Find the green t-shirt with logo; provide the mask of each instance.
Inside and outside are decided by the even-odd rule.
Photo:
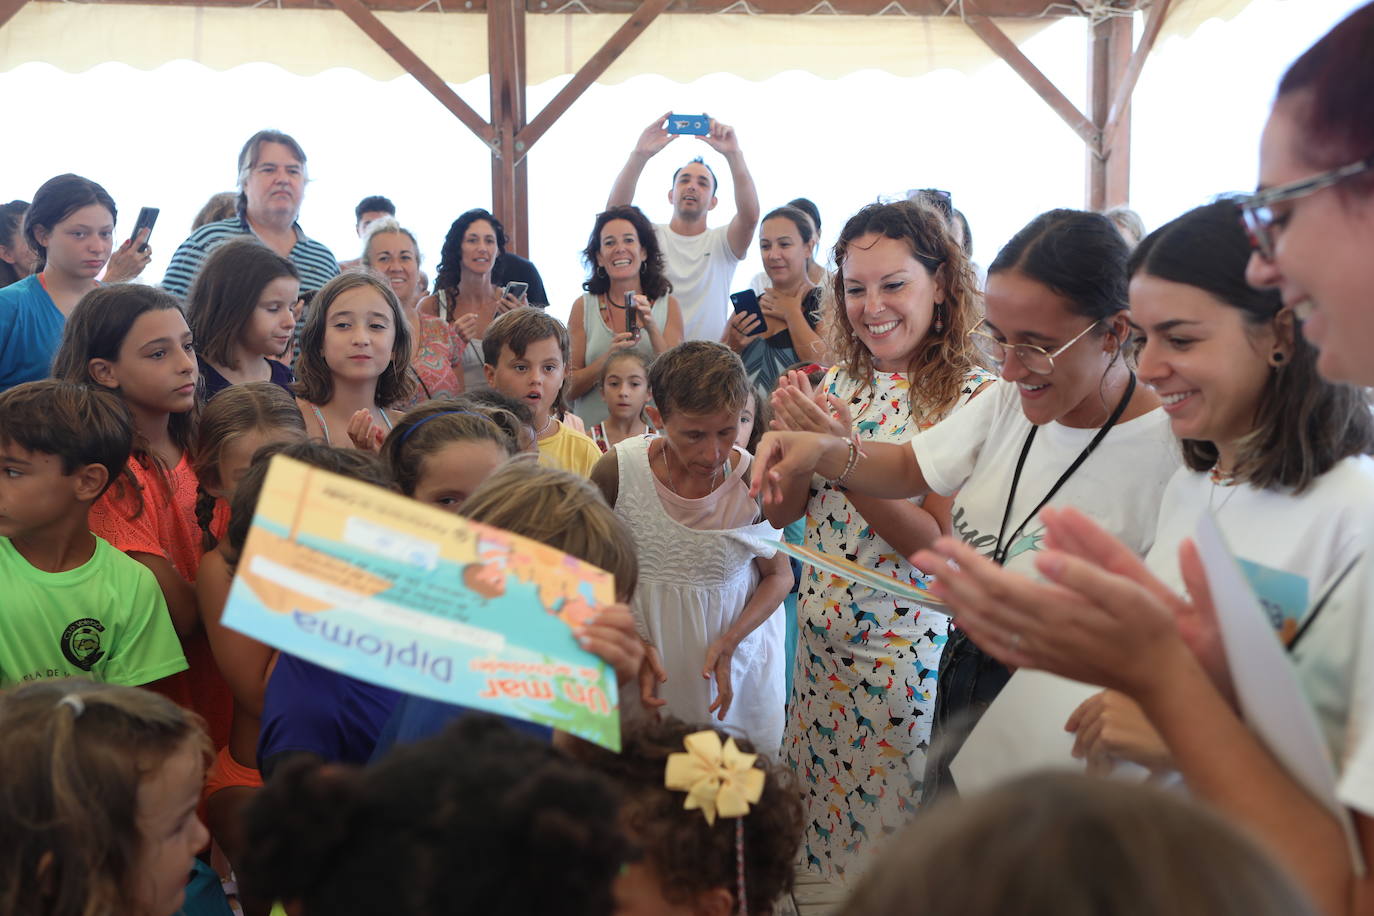
[[[92,558],[78,568],[58,573],[43,572],[29,564],[8,539],[0,536],[0,688],[28,681],[73,677],[132,686],[150,683],[187,668],[161,589],[151,570],[97,537]]]

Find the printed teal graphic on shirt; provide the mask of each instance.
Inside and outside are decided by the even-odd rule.
[[[1274,628],[1285,645],[1290,642],[1307,611],[1309,599],[1308,581],[1305,577],[1288,571],[1276,569],[1238,557],[1238,564]]]

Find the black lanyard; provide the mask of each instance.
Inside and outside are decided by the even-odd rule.
[[[992,559],[999,566],[1006,562],[1006,553],[1024,529],[1058,492],[1100,444],[1125,411],[1135,388],[1137,378],[1131,373],[1125,392],[1104,425],[1097,431],[1096,435],[1058,479],[1046,495],[1012,533],[1004,548],[1005,531],[1010,519],[1014,501],[1023,469],[1039,427],[1033,425],[1026,438],[1017,463]]]
[[[1355,568],[1363,558],[1363,553],[1354,557],[1333,580],[1316,603],[1307,614],[1286,647],[1289,653],[1294,652],[1298,643],[1308,631],[1337,588]]]

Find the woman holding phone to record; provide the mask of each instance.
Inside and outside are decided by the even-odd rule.
[[[1129,550],[1080,513],[1060,509],[1046,518],[1052,549],[1035,564],[1047,584],[987,566],[954,543],[939,542],[927,562],[941,567],[942,592],[958,610],[961,625],[1007,664],[1044,670],[1120,691],[1136,700],[1162,737],[1192,792],[1251,833],[1328,914],[1367,914],[1374,910],[1374,869],[1368,868],[1374,844],[1374,643],[1374,573],[1368,541],[1359,563],[1307,611],[1305,642],[1293,656],[1305,696],[1322,724],[1336,768],[1334,794],[1339,812],[1320,801],[1280,762],[1239,715],[1234,682],[1221,643],[1216,608],[1197,549],[1186,543],[1179,552],[1180,577],[1189,595],[1179,596]],[[1373,385],[1374,263],[1368,256],[1374,241],[1374,97],[1366,88],[1374,83],[1374,3],[1352,13],[1297,60],[1284,76],[1260,144],[1260,192],[1239,202],[1255,248],[1245,275],[1252,286],[1276,290],[1301,324],[1302,336],[1318,349],[1317,370],[1328,380],[1363,386]],[[1365,867],[1356,866],[1340,815],[1348,816]],[[1315,661],[1318,678],[1301,675]],[[1302,659],[1316,649],[1322,658]],[[945,571],[949,557],[960,564]]]
[[[421,300],[417,306],[422,315],[438,316],[455,326],[464,341],[461,360],[464,392],[487,389],[480,340],[493,319],[501,314],[529,304],[526,295],[514,296],[492,283],[492,274],[497,258],[505,249],[505,232],[489,211],[477,208],[465,212],[453,222],[443,244],[435,282],[435,293]]]
[[[83,295],[101,285],[96,278],[111,260],[117,211],[113,200],[101,185],[72,173],[54,177],[40,187],[24,216],[23,231],[26,241],[39,258],[37,272],[0,290],[0,392],[23,382],[47,378],[67,318]],[[140,271],[150,255],[138,253],[132,239],[120,248],[126,270]]]
[[[953,498],[951,531],[978,552],[1009,568],[1032,570],[1034,556],[1044,548],[1040,512],[1049,502],[1078,506],[1141,554],[1152,544],[1161,494],[1180,461],[1159,397],[1137,382],[1122,352],[1128,338],[1126,246],[1110,221],[1098,214],[1058,209],[1038,216],[1005,246],[991,265],[985,293],[986,316],[968,335],[1002,376],[969,404],[907,444],[872,443],[830,433],[782,432],[766,434],[757,451],[762,468],[754,483],[767,505],[795,506],[815,473],[856,493],[891,499],[934,493]],[[950,786],[947,767],[967,731],[1005,684],[1011,672],[986,654],[960,629],[953,631],[941,655],[931,743],[941,756],[928,759],[923,786],[926,801]],[[866,319],[869,333],[889,333],[894,316],[879,313]],[[877,288],[907,281],[895,273]]]
[[[816,330],[821,314],[821,289],[809,280],[807,272],[814,235],[811,219],[798,208],[784,205],[764,217],[760,226],[759,246],[769,285],[757,298],[758,312],[738,308],[728,323],[723,342],[740,355],[752,383],[764,393],[771,392],[785,368],[798,362],[807,361],[829,365],[829,349]],[[752,296],[752,291],[735,295]]]
[[[571,352],[568,370],[567,396],[573,400],[573,413],[590,428],[605,421],[610,414],[599,384],[607,358],[617,351],[634,349],[646,356],[646,362],[682,341],[684,319],[665,272],[664,258],[652,225],[636,206],[618,206],[598,215],[582,256],[590,275],[583,285],[585,292],[570,308],[568,324]]]

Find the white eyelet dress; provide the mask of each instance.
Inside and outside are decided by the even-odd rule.
[[[658,687],[658,695],[668,703],[662,710],[690,723],[709,723],[751,740],[758,751],[777,758],[785,720],[784,615],[779,608],[738,645],[730,665],[734,699],[723,723],[706,713],[715,696],[715,682],[701,677],[707,649],[736,620],[760,580],[753,559],[774,556],[779,532],[765,521],[725,530],[698,530],[687,527],[668,514],[658,494],[648,458],[652,437],[640,436],[617,443],[619,483],[615,511],[631,528],[638,550],[639,581],[632,607],[640,633],[658,648],[669,680]],[[751,457],[738,448],[730,479],[740,484]]]

